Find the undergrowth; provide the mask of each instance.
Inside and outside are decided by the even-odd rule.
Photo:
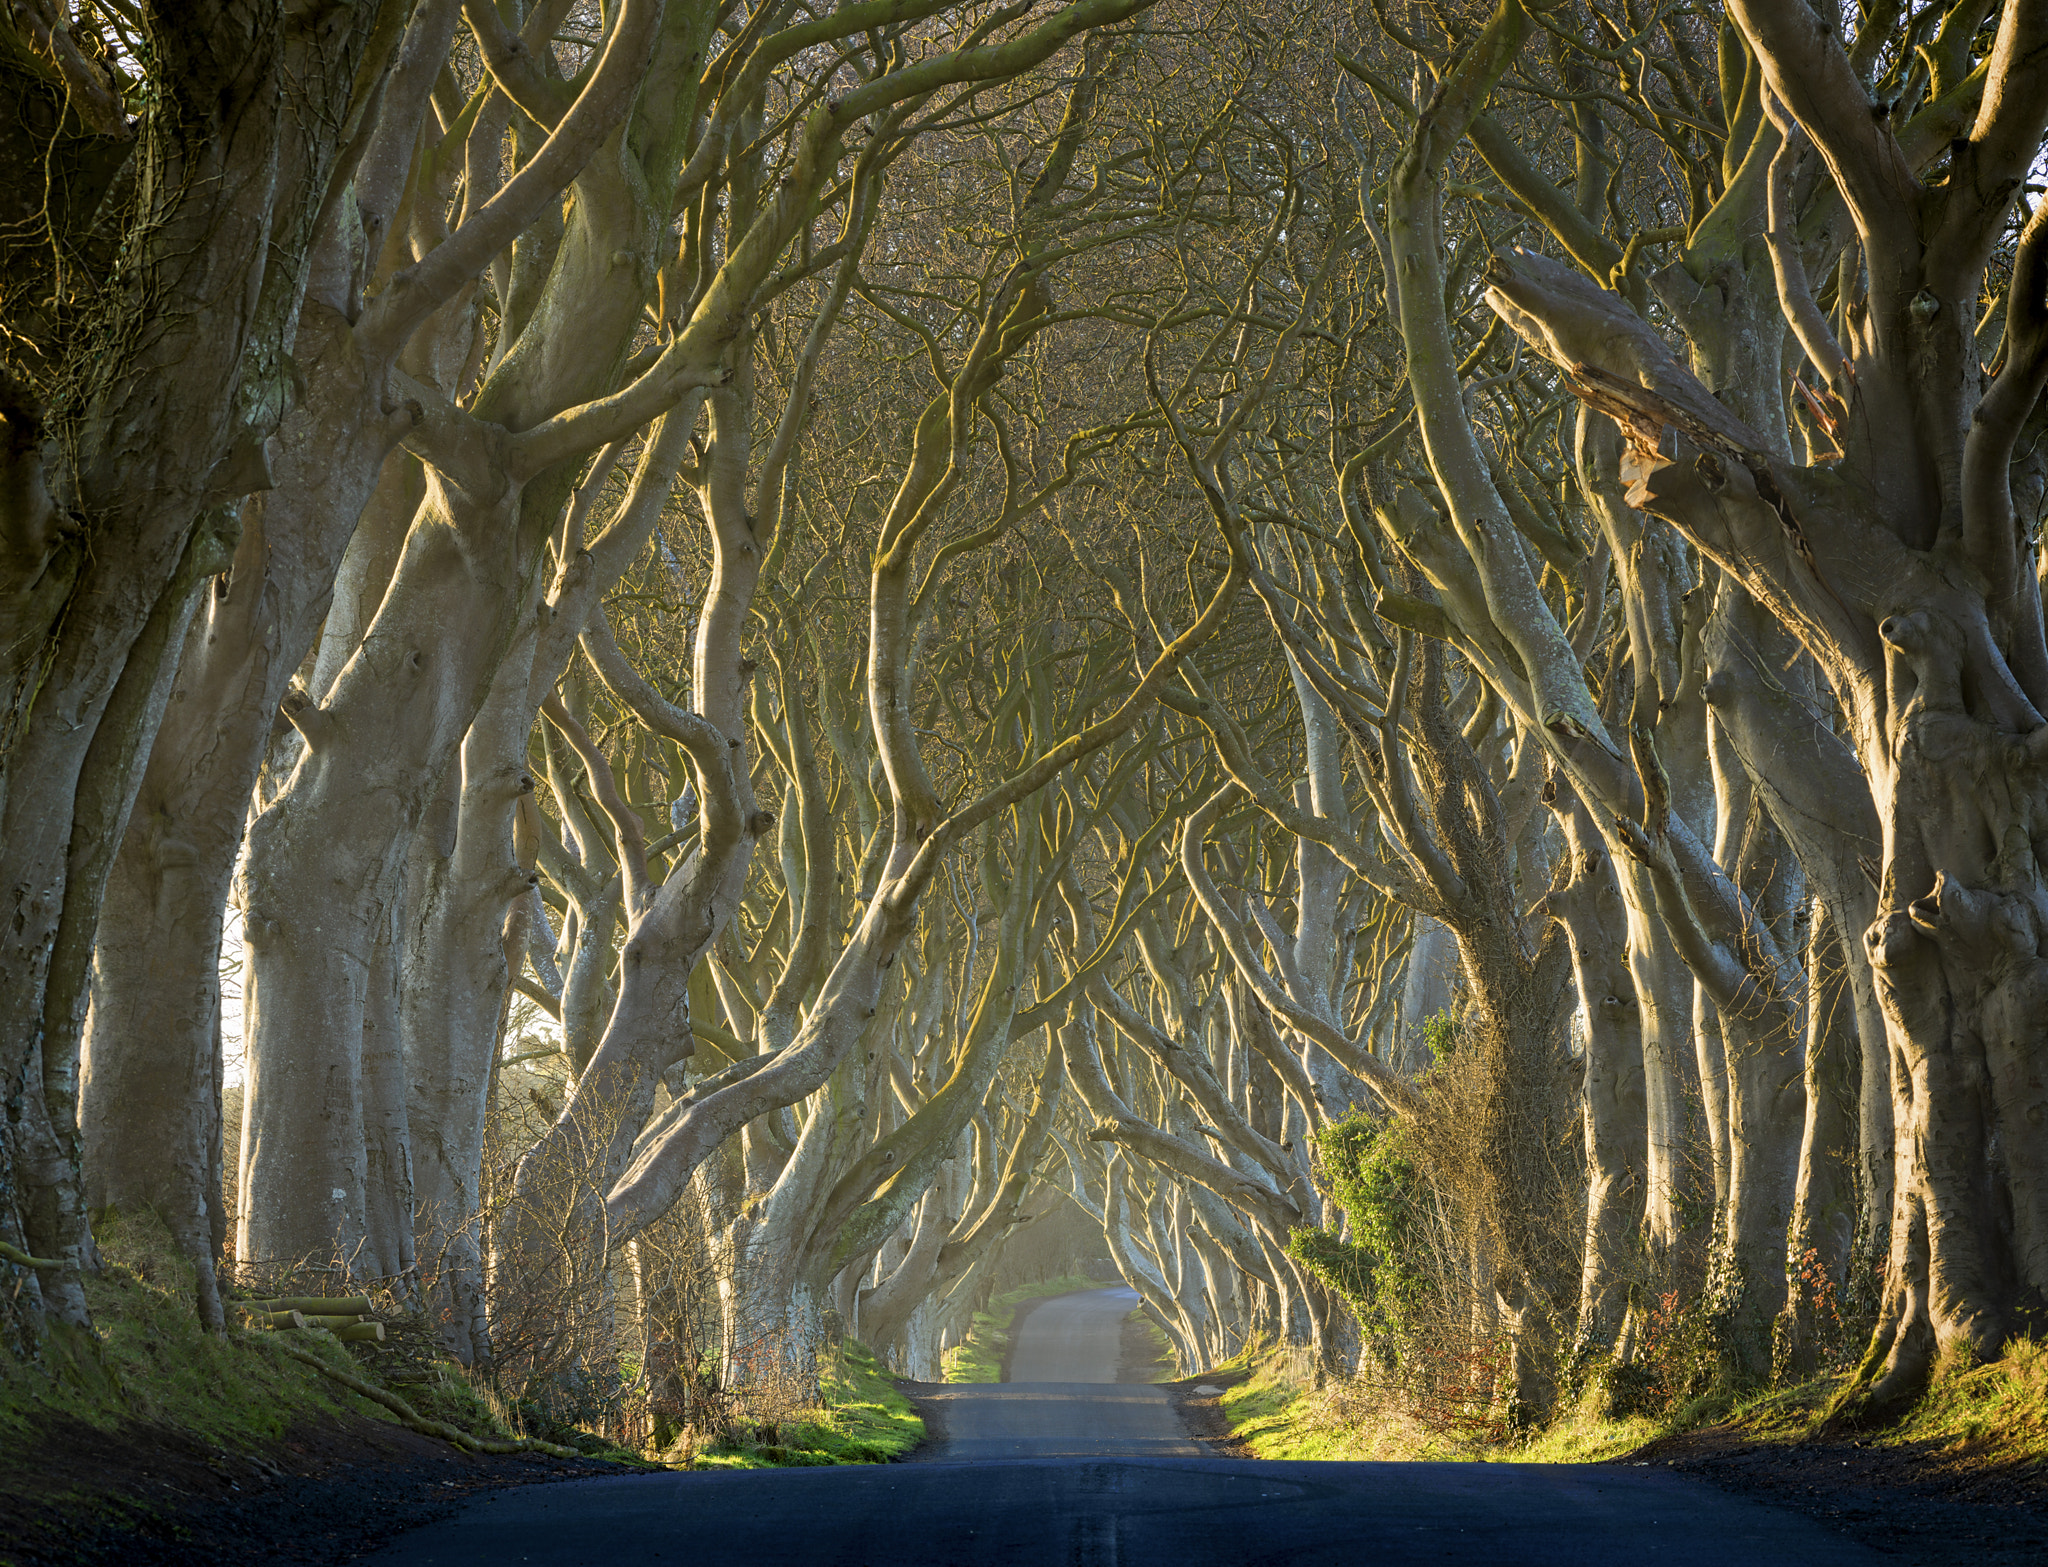
[[[1098,1281],[1078,1274],[1024,1285],[992,1297],[985,1309],[976,1312],[969,1333],[961,1344],[947,1350],[942,1359],[944,1382],[957,1384],[1001,1382],[1003,1360],[1009,1346],[1009,1334],[1017,1309],[1024,1301],[1102,1287]]]
[[[1244,1371],[1246,1379],[1226,1389],[1220,1400],[1235,1437],[1257,1457],[1269,1459],[1338,1460],[1456,1459],[1472,1456],[1461,1445],[1423,1427],[1401,1403],[1362,1382],[1331,1379],[1317,1389],[1308,1351],[1292,1348],[1252,1350],[1216,1372]]]
[[[275,1442],[301,1420],[346,1413],[385,1418],[383,1411],[283,1353],[279,1335],[238,1331],[219,1338],[203,1331],[192,1306],[192,1273],[158,1223],[133,1219],[104,1226],[98,1237],[108,1267],[84,1281],[95,1327],[89,1331],[51,1325],[41,1360],[30,1363],[0,1355],[0,1452],[31,1455],[39,1425],[66,1418],[103,1431],[143,1425],[185,1431],[215,1445],[249,1452]],[[465,1425],[483,1413],[479,1401],[444,1394],[433,1400],[435,1417]],[[361,1376],[364,1370],[339,1343],[305,1334],[299,1347]],[[27,1479],[21,1463],[0,1463],[0,1484]]]
[[[1792,1446],[1819,1438],[1849,1376],[1837,1371],[1789,1386],[1740,1392],[1712,1387],[1654,1414],[1615,1415],[1593,1393],[1559,1410],[1544,1427],[1519,1439],[1485,1442],[1430,1428],[1417,1420],[1398,1389],[1333,1378],[1316,1388],[1309,1356],[1300,1348],[1254,1351],[1215,1373],[1248,1373],[1220,1399],[1235,1436],[1259,1458],[1280,1459],[1459,1460],[1481,1462],[1589,1463],[1619,1460],[1662,1438],[1715,1426],[1733,1426],[1749,1442]],[[1893,1423],[1853,1433],[1863,1447],[1908,1452],[1921,1461],[1986,1468],[2048,1467],[2048,1342],[2017,1339],[1995,1363],[1944,1368],[1915,1406]]]
[[[28,1365],[0,1355],[0,1484],[32,1500],[52,1501],[51,1476],[35,1464],[35,1444],[53,1420],[69,1419],[105,1432],[177,1431],[216,1447],[259,1455],[304,1422],[351,1414],[388,1421],[388,1413],[284,1352],[287,1337],[295,1348],[398,1394],[422,1415],[484,1439],[533,1434],[593,1456],[643,1465],[647,1460],[583,1429],[537,1420],[472,1383],[459,1365],[413,1356],[394,1372],[383,1346],[346,1347],[323,1335],[238,1330],[219,1337],[203,1331],[194,1309],[192,1270],[155,1220],[108,1218],[95,1232],[108,1267],[85,1282],[94,1330],[51,1329],[42,1361]],[[739,1468],[885,1462],[902,1457],[922,1441],[925,1429],[913,1406],[865,1347],[851,1340],[826,1354],[819,1379],[823,1406],[778,1423],[742,1425],[713,1447],[680,1446],[661,1461],[687,1468]]]
[[[672,1466],[702,1469],[770,1468],[889,1462],[904,1456],[923,1440],[926,1428],[912,1405],[865,1346],[848,1339],[820,1367],[821,1408],[790,1421],[761,1425],[719,1444],[695,1450],[686,1446],[663,1456]]]

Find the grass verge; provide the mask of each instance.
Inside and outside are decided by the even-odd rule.
[[[1363,1383],[1331,1381],[1316,1389],[1309,1354],[1299,1347],[1249,1351],[1215,1373],[1243,1372],[1243,1379],[1228,1386],[1218,1402],[1230,1424],[1232,1437],[1257,1458],[1294,1460],[1440,1460],[1478,1457],[1430,1433],[1385,1395]]]
[[[1169,1337],[1148,1314],[1142,1305],[1126,1316],[1122,1352],[1125,1368],[1143,1368],[1149,1373],[1140,1380],[1157,1384],[1174,1380],[1177,1374],[1175,1354]]]
[[[90,1333],[53,1327],[42,1363],[28,1365],[0,1355],[0,1495],[52,1503],[51,1475],[37,1460],[39,1438],[59,1422],[146,1445],[168,1432],[215,1449],[260,1457],[312,1422],[352,1415],[391,1423],[390,1413],[285,1352],[286,1344],[382,1388],[375,1352],[354,1353],[325,1335],[233,1330],[219,1338],[202,1330],[194,1310],[192,1272],[156,1221],[108,1219],[96,1233],[108,1267],[85,1283],[95,1327]],[[823,1407],[777,1426],[759,1427],[747,1440],[683,1456],[696,1468],[731,1468],[885,1462],[903,1456],[924,1438],[924,1422],[865,1347],[850,1341],[828,1359],[821,1381]],[[456,1365],[440,1362],[433,1377],[390,1387],[421,1415],[478,1438],[499,1439],[515,1434]],[[648,1461],[584,1431],[550,1427],[546,1437],[594,1457],[637,1465]]]
[[[509,1435],[458,1371],[410,1377],[402,1390],[389,1387],[370,1353],[357,1353],[325,1335],[234,1330],[218,1337],[203,1331],[194,1309],[192,1272],[156,1221],[108,1219],[97,1228],[106,1268],[83,1282],[94,1325],[90,1330],[50,1324],[39,1359],[28,1363],[0,1353],[0,1562],[81,1558],[93,1541],[181,1537],[184,1515],[216,1493],[249,1487],[249,1494],[335,1455],[402,1463],[407,1441],[438,1452],[442,1444],[407,1433],[394,1447],[369,1433],[398,1429],[386,1409],[321,1373],[323,1364],[372,1388],[396,1393],[419,1415],[478,1439],[501,1441]]]
[[[976,1312],[969,1332],[962,1343],[946,1351],[942,1359],[943,1380],[948,1383],[996,1383],[1002,1380],[1002,1364],[1009,1345],[1009,1334],[1018,1306],[1029,1300],[1104,1287],[1097,1281],[1080,1274],[1021,1286],[992,1297],[985,1309]]]
[[[700,1469],[743,1469],[889,1462],[904,1456],[923,1440],[926,1428],[910,1402],[865,1346],[849,1339],[821,1368],[820,1384],[824,1407],[798,1419],[756,1429],[748,1438],[670,1459],[676,1466]]]
[[[1656,1443],[1710,1430],[1737,1435],[1748,1444],[1794,1447],[1816,1440],[1847,1378],[1826,1375],[1794,1386],[1741,1393],[1714,1390],[1659,1415],[1618,1417],[1600,1410],[1591,1396],[1561,1411],[1547,1426],[1522,1440],[1490,1443],[1423,1426],[1396,1393],[1354,1381],[1329,1381],[1317,1389],[1305,1351],[1285,1348],[1250,1354],[1217,1371],[1246,1373],[1220,1400],[1235,1438],[1258,1457],[1273,1459],[1355,1459],[1554,1463],[1595,1463],[1624,1459]],[[1912,1411],[1890,1425],[1856,1433],[1856,1446],[1879,1452],[1890,1450],[1944,1467],[2048,1471],[2048,1343],[2020,1339],[1992,1364],[1944,1369]]]
[[[285,1353],[283,1334],[234,1330],[219,1338],[203,1331],[195,1313],[191,1271],[155,1220],[108,1220],[97,1233],[107,1268],[84,1283],[95,1326],[90,1332],[53,1325],[39,1364],[0,1357],[0,1453],[32,1453],[39,1425],[65,1419],[106,1433],[138,1426],[178,1431],[230,1450],[255,1451],[281,1440],[293,1426],[307,1419],[348,1413],[388,1421],[387,1412]],[[403,1394],[421,1413],[481,1437],[505,1437],[482,1399],[457,1375],[429,1387],[408,1386]],[[326,1334],[292,1334],[293,1347],[373,1383],[377,1374]],[[6,1463],[0,1469],[18,1476],[20,1467]]]

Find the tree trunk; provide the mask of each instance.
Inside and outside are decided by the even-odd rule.
[[[284,420],[275,466],[280,488],[250,500],[231,572],[217,582],[186,641],[166,725],[157,738],[110,886],[120,912],[103,920],[95,956],[81,1113],[97,1206],[141,1203],[160,1212],[201,1280],[201,1317],[219,1327],[218,1307],[207,1307],[213,1263],[210,1229],[187,1216],[219,1205],[218,1185],[193,1187],[185,1172],[212,1167],[220,1159],[217,970],[224,908],[253,788],[289,684],[328,606],[327,584],[393,437],[369,414],[364,374],[344,320],[325,304],[307,301],[299,331],[311,365],[306,402]]]
[[[1787,973],[1774,993],[1760,985],[1746,987],[1734,1005],[1716,1004],[1726,1083],[1726,1194],[1716,1218],[1715,1248],[1708,1271],[1706,1310],[1716,1330],[1723,1366],[1739,1385],[1763,1382],[1771,1376],[1774,1327],[1783,1302],[1788,1225],[1791,1220],[1805,1110],[1799,1011],[1787,999],[1803,995],[1803,975]],[[1794,940],[1793,922],[1805,906],[1804,884],[1785,841],[1716,724],[1713,749],[1720,794],[1717,858],[1774,929],[1779,952],[1802,951],[1806,943]]]
[[[1586,1363],[1609,1357],[1619,1339],[1627,1306],[1628,1263],[1641,1233],[1647,1136],[1640,1009],[1627,961],[1626,914],[1612,860],[1585,807],[1574,798],[1557,810],[1573,853],[1573,876],[1562,896],[1552,897],[1572,938],[1576,987],[1586,1027],[1582,1092],[1587,1179],[1586,1218],[1574,1361]]]
[[[468,548],[464,532],[508,538],[518,527],[516,492],[494,507],[466,507],[459,520],[428,507],[416,523],[396,578],[359,651],[322,705],[295,716],[309,743],[283,795],[251,826],[242,900],[250,968],[247,1003],[249,1070],[245,1115],[238,1250],[245,1261],[352,1255],[365,1236],[361,1057],[367,977],[400,898],[411,837],[460,745],[499,649],[493,628],[508,625],[527,598],[512,551]],[[452,811],[437,847],[454,852]]]
[[[361,1279],[389,1280],[401,1298],[412,1295],[416,1259],[414,1228],[415,1184],[407,1102],[407,1067],[401,1021],[401,933],[405,920],[402,902],[374,947],[365,998],[362,1055],[364,1163],[364,1246],[350,1270]]]
[[[1818,1371],[1822,1338],[1839,1334],[1857,1307],[1849,1276],[1860,1235],[1859,1101],[1862,1076],[1857,1012],[1839,930],[1823,900],[1816,900],[1808,946],[1809,997],[1804,1044],[1806,1108],[1787,1258],[1788,1291],[1779,1356],[1783,1369],[1802,1379]]]
[[[1425,1038],[1425,1024],[1452,1006],[1457,963],[1456,940],[1442,923],[1426,915],[1417,915],[1401,997],[1400,1053],[1393,1065],[1405,1075],[1416,1075],[1433,1064]]]
[[[192,610],[205,580],[228,565],[241,497],[270,485],[265,450],[284,406],[308,254],[376,11],[362,8],[343,20],[258,6],[208,9],[148,24],[146,108],[129,158],[138,173],[128,222],[89,248],[119,258],[117,274],[95,279],[81,236],[50,230],[55,251],[76,259],[61,317],[76,337],[54,336],[39,292],[24,292],[34,323],[10,306],[6,407],[10,436],[0,464],[0,702],[0,832],[10,904],[0,956],[0,1236],[38,1255],[62,1258],[65,1269],[14,1271],[5,1310],[17,1344],[33,1344],[45,1312],[76,1326],[88,1320],[79,1271],[96,1265],[79,1173],[79,1058],[100,904],[169,694]],[[59,126],[65,107],[24,90],[12,123],[32,139]],[[13,131],[2,161],[15,171],[44,167],[42,146],[25,160]]]
[[[531,713],[532,632],[527,633],[500,667],[485,703],[463,741],[454,853],[415,853],[405,955],[402,1024],[410,1092],[408,1107],[415,1156],[422,1270],[443,1345],[464,1365],[490,1358],[484,1291],[481,1186],[486,1128],[511,974],[523,958],[523,935],[532,900],[531,852],[522,855],[515,841],[515,814],[534,788],[525,768]]]

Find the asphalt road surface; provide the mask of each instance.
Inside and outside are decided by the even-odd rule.
[[[946,1439],[925,1463],[610,1477],[499,1491],[393,1541],[370,1561],[388,1566],[611,1567],[652,1563],[713,1567],[1215,1567],[1403,1567],[1416,1563],[1546,1567],[1872,1567],[1887,1560],[1804,1519],[1651,1467],[1269,1462],[1215,1459],[1183,1432],[1162,1388],[1114,1382],[1120,1324],[1136,1297],[1118,1289],[1046,1301],[1020,1328],[1008,1384],[952,1387],[939,1397]]]
[[[1127,1288],[1108,1288],[1046,1299],[1034,1306],[1015,1333],[1006,1381],[1013,1383],[1113,1384],[1117,1381],[1123,1321],[1141,1303],[1137,1291]]]
[[[957,1385],[926,1396],[936,1406],[944,1442],[919,1454],[922,1460],[947,1462],[1094,1457],[1205,1459],[1208,1450],[1187,1436],[1164,1389],[1154,1385],[1116,1383],[1124,1318],[1140,1303],[1136,1291],[1118,1287],[1047,1299],[1034,1306],[1016,1332],[1006,1384]]]

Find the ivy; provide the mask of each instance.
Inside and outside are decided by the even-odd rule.
[[[1347,1302],[1367,1337],[1391,1340],[1389,1350],[1413,1338],[1434,1285],[1410,1260],[1420,1249],[1425,1193],[1402,1124],[1355,1111],[1313,1137],[1317,1180],[1346,1217],[1349,1240],[1326,1228],[1298,1227],[1289,1235],[1288,1254]]]

